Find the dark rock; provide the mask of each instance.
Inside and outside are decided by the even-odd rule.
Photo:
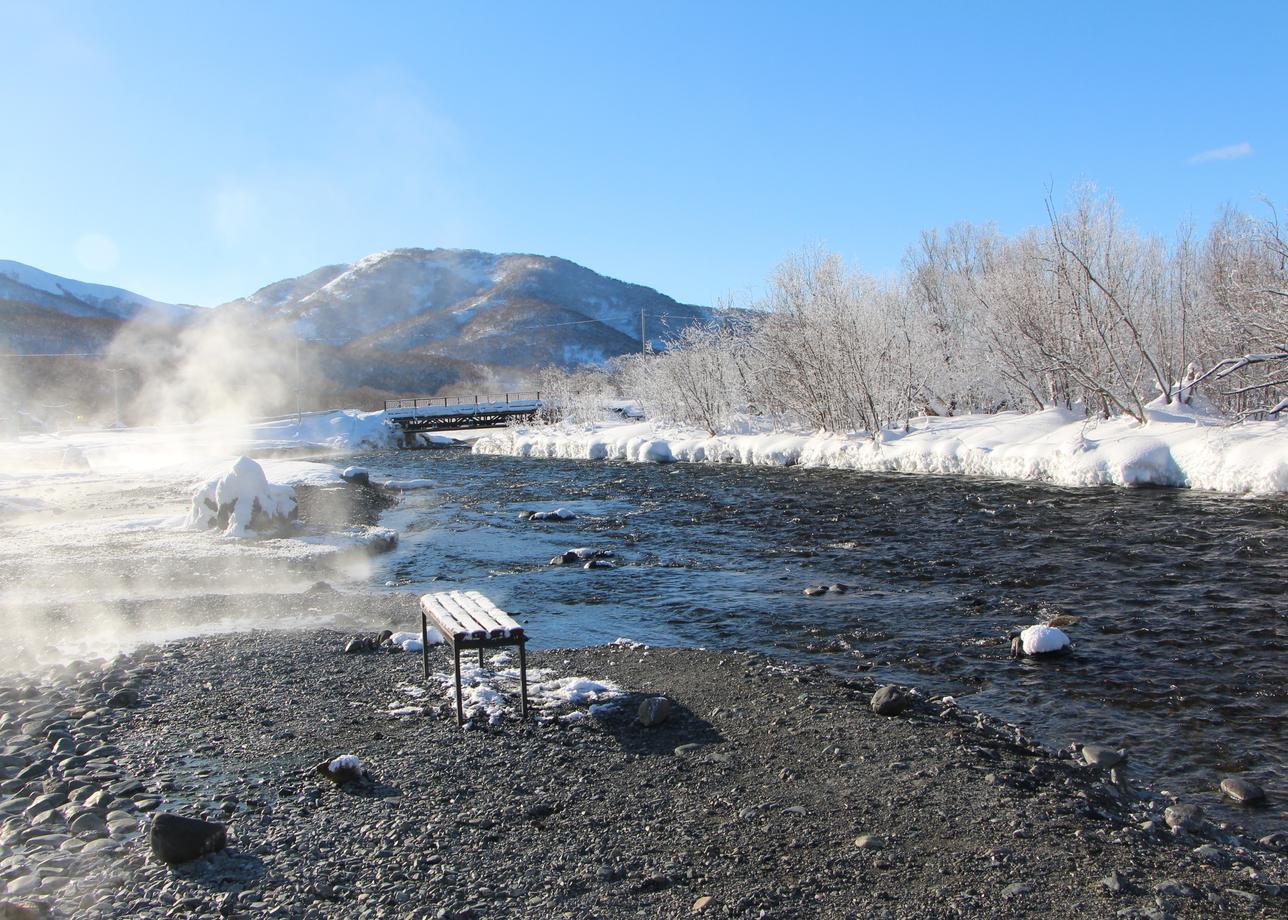
[[[315,771],[336,785],[343,785],[362,781],[367,778],[367,771],[356,757],[349,755],[325,760],[315,766]]]
[[[603,559],[592,559],[584,563],[583,568],[588,570],[595,569],[610,569],[615,568],[614,563]]]
[[[1265,792],[1260,786],[1239,776],[1230,776],[1223,779],[1220,784],[1221,791],[1228,797],[1237,803],[1245,805],[1255,805],[1265,801]]]
[[[152,820],[149,838],[152,851],[160,860],[168,864],[176,864],[188,862],[223,849],[227,846],[226,824],[185,817],[171,813],[160,813]]]
[[[1094,744],[1082,745],[1081,752],[1084,761],[1087,765],[1103,769],[1112,769],[1124,763],[1127,758],[1126,751],[1121,749],[1114,749],[1104,745]]]
[[[888,685],[880,688],[873,695],[870,702],[871,709],[874,713],[884,716],[896,716],[907,710],[914,702],[913,697],[894,685]]]
[[[642,700],[638,709],[638,718],[641,724],[646,727],[651,727],[659,725],[667,720],[671,712],[672,706],[670,700],[665,697],[656,697]]]
[[[1166,808],[1164,814],[1164,819],[1168,826],[1177,831],[1193,832],[1201,827],[1204,821],[1204,813],[1198,805],[1177,803]]]
[[[52,917],[51,907],[47,903],[25,900],[18,900],[2,899],[0,903],[0,920],[45,920]]]
[[[309,587],[304,593],[309,594],[331,594],[338,593],[337,590],[328,583],[324,581],[318,581]]]
[[[828,586],[828,592],[838,594],[843,594],[848,592],[849,588],[847,585],[840,583],[836,583]]]
[[[108,705],[115,708],[128,708],[138,706],[141,700],[140,695],[137,690],[128,688],[115,691],[108,700]]]
[[[1097,886],[1111,894],[1120,894],[1129,890],[1130,884],[1124,876],[1119,871],[1115,869],[1106,877],[1101,879],[1097,882]]]
[[[805,596],[814,597],[826,594],[828,590],[826,586],[815,585],[804,588],[803,593]]]

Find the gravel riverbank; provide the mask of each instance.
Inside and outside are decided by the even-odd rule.
[[[1119,791],[1101,771],[1032,744],[1014,729],[944,703],[919,700],[900,716],[877,716],[869,705],[875,686],[746,654],[619,646],[533,652],[540,716],[528,724],[478,717],[470,731],[455,727],[444,680],[422,681],[419,653],[343,654],[346,634],[320,630],[301,633],[258,632],[188,639],[102,664],[82,664],[0,686],[0,872],[9,900],[45,904],[59,917],[675,917],[1114,917],[1288,916],[1288,860],[1277,837],[1258,842],[1211,822],[1174,834],[1164,821],[1165,798]],[[228,822],[228,849],[172,869],[150,855],[147,822],[160,810]],[[368,783],[337,788],[317,774],[315,765],[340,754],[357,754],[372,773]],[[588,706],[541,693],[569,676],[615,685]],[[641,699],[660,695],[673,701],[669,719],[647,729],[636,718]],[[393,598],[388,620],[410,622],[408,598]],[[432,669],[450,671],[446,650],[432,647]]]

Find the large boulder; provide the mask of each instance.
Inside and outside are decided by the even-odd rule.
[[[178,864],[188,862],[223,849],[227,846],[226,824],[185,817],[171,813],[160,813],[152,821],[149,838],[153,853],[162,861],[168,864]]]
[[[877,690],[871,698],[870,705],[873,712],[883,716],[896,716],[907,710],[914,702],[914,698],[909,694],[894,685],[887,685]]]

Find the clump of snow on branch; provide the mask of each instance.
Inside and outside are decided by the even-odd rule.
[[[237,459],[226,473],[199,485],[193,490],[190,509],[185,522],[185,528],[197,530],[218,529],[226,536],[243,538],[253,534],[277,531],[293,517],[296,507],[293,487],[269,483],[262,467],[251,458],[243,456]]]

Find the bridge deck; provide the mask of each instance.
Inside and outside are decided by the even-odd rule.
[[[463,398],[459,397],[409,397],[385,401],[385,413],[392,423],[410,433],[475,428],[503,427],[515,418],[533,418],[542,408],[541,393],[511,393]]]

